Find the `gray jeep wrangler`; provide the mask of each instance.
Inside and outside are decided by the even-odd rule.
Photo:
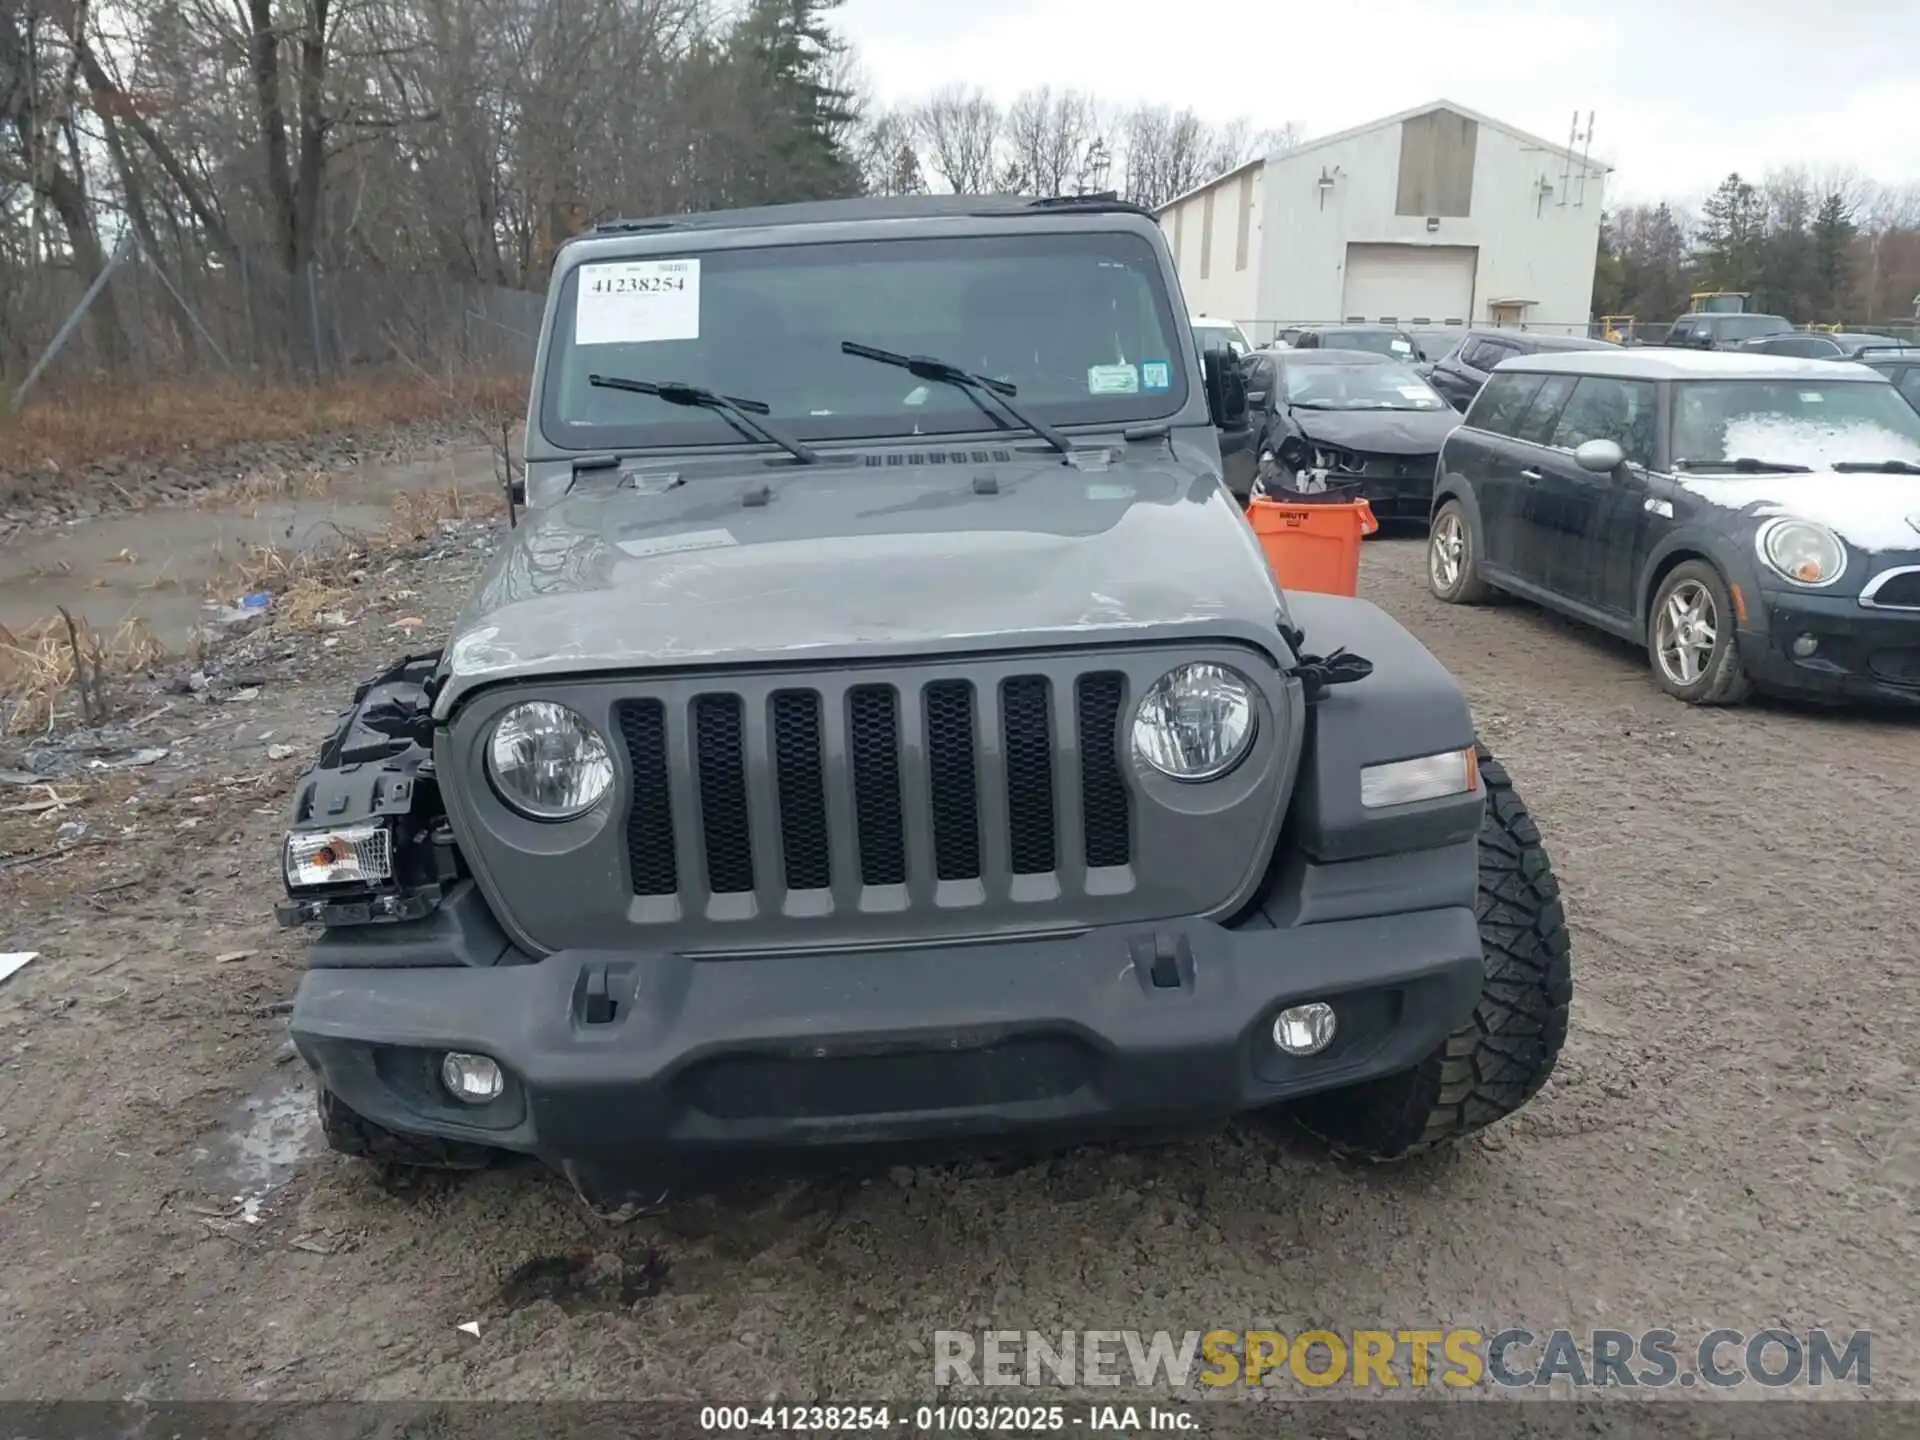
[[[290,1021],[334,1149],[402,1164],[467,1168],[515,1151],[556,1165],[597,1209],[632,1214],[730,1160],[763,1166],[873,1146],[1009,1149],[1285,1111],[1347,1153],[1395,1159],[1475,1131],[1522,1106],[1550,1074],[1566,1032],[1571,985],[1566,921],[1541,840],[1507,774],[1480,745],[1459,686],[1410,634],[1367,601],[1282,592],[1222,478],[1221,438],[1246,426],[1232,363],[1195,345],[1168,246],[1148,213],[1105,196],[1045,201],[943,197],[845,202],[607,224],[566,246],[555,267],[525,429],[524,509],[441,653],[408,657],[364,685],[297,789],[284,856],[283,924],[318,927]]]

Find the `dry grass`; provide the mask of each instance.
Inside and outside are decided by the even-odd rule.
[[[249,442],[303,441],[406,423],[517,411],[525,406],[526,382],[522,377],[435,378],[416,368],[396,364],[311,383],[199,380],[190,384],[161,381],[137,387],[102,382],[94,386],[72,385],[55,394],[33,397],[17,414],[0,407],[0,470],[31,471],[51,461],[65,471],[108,457],[147,459],[215,451]]]
[[[493,490],[449,487],[400,494],[394,499],[392,521],[375,533],[341,533],[337,543],[299,548],[252,546],[208,587],[209,598],[231,603],[241,595],[267,590],[273,596],[269,613],[273,623],[299,633],[336,628],[363,607],[368,595],[355,585],[356,575],[433,536],[445,521],[492,522],[504,516],[504,498]],[[0,627],[0,709],[8,734],[50,731],[65,697],[77,697],[80,716],[91,721],[107,718],[106,682],[151,668],[163,658],[164,649],[143,622],[130,618],[109,634],[100,634],[82,618],[68,619],[64,611],[17,634]]]
[[[5,730],[17,734],[50,730],[61,698],[72,691],[80,695],[83,713],[97,718],[104,701],[102,689],[106,681],[150,668],[163,656],[163,648],[143,621],[129,616],[111,633],[103,634],[82,618],[69,618],[64,611],[17,634],[0,625],[0,692],[10,703]]]

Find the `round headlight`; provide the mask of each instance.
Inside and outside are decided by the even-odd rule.
[[[1208,662],[1180,666],[1159,679],[1140,701],[1133,722],[1133,749],[1140,759],[1161,773],[1180,781],[1202,781],[1217,778],[1233,768],[1249,749],[1255,730],[1254,694],[1250,683],[1227,667]]]
[[[1799,585],[1822,587],[1833,584],[1844,571],[1848,562],[1846,549],[1835,533],[1826,526],[1800,519],[1784,518],[1770,521],[1761,528],[1756,537],[1758,551],[1765,563],[1783,577]]]
[[[585,719],[565,705],[544,701],[517,704],[498,718],[487,746],[487,770],[500,796],[513,809],[532,820],[555,821],[574,818],[590,810],[604,798],[613,784],[613,766],[606,743]]]

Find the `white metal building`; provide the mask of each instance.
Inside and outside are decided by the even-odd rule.
[[[1249,163],[1169,202],[1157,214],[1176,256],[1190,310],[1234,320],[1261,344],[1285,324],[1344,321],[1526,325],[1582,333],[1589,318],[1607,166],[1560,145],[1527,134],[1443,99]]]

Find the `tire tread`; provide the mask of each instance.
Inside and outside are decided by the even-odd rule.
[[[1488,806],[1479,841],[1479,893],[1476,908],[1485,974],[1481,996],[1470,1019],[1413,1070],[1304,1100],[1296,1109],[1302,1123],[1341,1154],[1371,1161],[1402,1160],[1462,1138],[1514,1113],[1534,1097],[1552,1073],[1567,1035],[1573,987],[1570,940],[1560,889],[1537,828],[1504,766],[1482,744],[1475,746]]]

